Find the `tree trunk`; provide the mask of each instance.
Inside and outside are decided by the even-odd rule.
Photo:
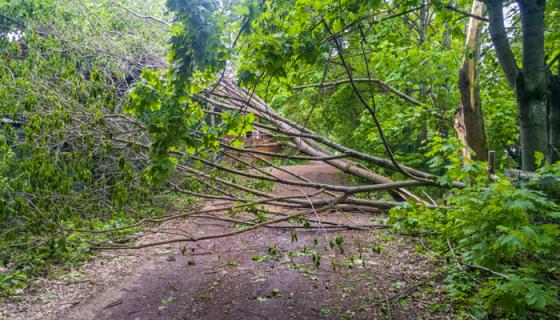
[[[486,0],[489,13],[489,30],[496,53],[507,80],[515,91],[519,109],[520,139],[522,158],[522,168],[526,171],[533,171],[538,167],[536,154],[541,153],[548,164],[560,160],[560,155],[558,151],[560,139],[560,108],[559,79],[560,75],[552,76],[546,68],[544,44],[545,10],[546,0],[517,0],[520,9],[523,51],[522,58],[522,70],[519,69],[513,56],[504,25],[503,0]]]
[[[548,99],[550,95],[548,91],[544,52],[544,24],[545,0],[519,0],[523,38],[522,70],[517,76],[515,87],[519,108],[520,127],[523,171],[534,171],[537,167],[535,156],[537,152],[542,153],[546,158],[550,156],[548,118]]]
[[[468,26],[463,63],[459,75],[459,87],[461,94],[461,101],[456,113],[455,128],[461,141],[465,147],[463,152],[466,157],[481,161],[487,161],[488,145],[485,132],[483,115],[481,107],[480,92],[479,86],[476,80],[478,75],[477,65],[479,58],[481,25],[481,21],[471,16]],[[483,16],[485,11],[484,4],[478,0],[474,0],[471,12],[474,16]],[[474,151],[474,156],[470,151]]]
[[[522,159],[522,168],[526,171],[535,171],[540,164],[537,164],[536,157],[537,152],[542,154],[545,158],[549,158],[549,137],[547,107],[547,96],[545,92],[536,92],[535,89],[528,85],[523,73],[520,73],[517,81],[516,92],[519,108],[520,136]],[[547,90],[546,86],[541,89]]]

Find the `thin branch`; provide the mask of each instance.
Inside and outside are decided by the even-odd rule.
[[[270,225],[289,220],[299,217],[303,217],[311,213],[315,212],[315,210],[308,210],[304,212],[297,212],[283,217],[253,225],[243,229],[236,230],[231,232],[220,234],[211,235],[199,237],[192,237],[178,238],[167,240],[129,246],[123,245],[100,245],[95,247],[95,249],[112,249],[116,250],[129,249],[137,249],[181,242],[196,242],[206,240],[228,237],[238,235],[253,230]],[[337,204],[344,200],[345,196],[342,196],[337,199],[323,206],[319,211],[325,211],[333,207]]]
[[[151,20],[165,26],[168,29],[171,25],[171,24],[165,21],[159,19],[152,16],[143,15],[139,14],[128,8],[116,2],[111,1],[113,2],[109,2],[110,5],[116,6],[121,8],[136,17],[143,19]]]
[[[352,80],[356,83],[375,83],[380,87],[389,91],[401,98],[415,105],[425,107],[427,106],[425,104],[402,92],[391,86],[387,83],[381,80],[372,78],[355,78]],[[335,80],[337,81],[327,82],[322,84],[318,83],[308,84],[294,87],[293,90],[301,90],[307,88],[316,88],[314,87],[326,88],[338,86],[344,84],[352,82],[350,79]]]
[[[427,180],[421,177],[417,177],[413,175],[409,172],[402,168],[396,160],[387,140],[384,135],[383,130],[377,117],[375,111],[375,101],[373,96],[371,97],[373,106],[370,105],[361,94],[357,87],[348,64],[345,59],[342,46],[339,41],[338,37],[335,37],[332,39],[334,43],[341,61],[344,65],[349,79],[353,89],[355,93],[359,100],[369,113],[372,117],[377,128],[382,141],[386,151],[388,155],[395,167],[398,171],[413,179],[422,180]],[[328,33],[332,35],[332,33],[326,22],[323,20],[324,26]],[[363,41],[365,43],[365,38],[362,33]],[[364,59],[366,63],[367,65],[367,59]],[[369,75],[369,69],[368,72],[368,78],[370,78]]]
[[[449,10],[453,11],[462,15],[465,16],[473,18],[486,22],[487,22],[490,20],[486,17],[482,16],[470,13],[470,12],[462,10],[456,7],[449,4],[445,4],[444,7]],[[479,0],[475,0],[473,1],[477,1]]]
[[[0,14],[0,18],[2,18],[6,20],[11,23],[16,25],[22,29],[24,29],[26,28],[25,24],[7,16],[2,14]]]
[[[560,61],[560,54],[558,54],[546,65],[546,69],[550,69],[554,64],[555,63],[558,61]]]

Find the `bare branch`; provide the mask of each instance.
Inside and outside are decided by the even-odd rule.
[[[481,21],[488,22],[489,20],[488,18],[483,16],[474,14],[470,12],[462,10],[452,5],[448,4],[447,3],[444,7],[449,10],[453,11],[462,15],[468,17],[474,18]],[[477,0],[476,0],[474,1],[479,1]]]

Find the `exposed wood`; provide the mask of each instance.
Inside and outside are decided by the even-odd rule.
[[[488,145],[485,130],[483,113],[482,109],[479,86],[477,82],[478,72],[477,63],[478,65],[480,47],[481,21],[471,16],[469,21],[465,43],[463,62],[459,74],[459,88],[461,95],[461,100],[455,116],[455,129],[464,146],[462,154],[466,157],[481,161],[487,161]],[[481,15],[485,13],[484,4],[477,0],[473,0],[471,13],[474,15]],[[474,150],[474,155],[470,152]]]
[[[491,176],[492,175],[495,173],[495,166],[496,156],[496,152],[492,150],[488,152],[488,172]]]

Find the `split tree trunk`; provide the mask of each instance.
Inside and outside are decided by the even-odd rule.
[[[455,129],[460,139],[465,147],[463,153],[466,157],[481,161],[487,161],[488,147],[485,131],[483,114],[481,106],[480,91],[477,81],[478,72],[477,67],[479,56],[480,47],[481,21],[471,16],[468,26],[463,62],[460,70],[458,83],[461,95],[461,101],[456,113],[455,125]],[[484,3],[474,0],[471,12],[473,16],[483,16],[485,9]],[[474,151],[474,155],[469,151]]]

